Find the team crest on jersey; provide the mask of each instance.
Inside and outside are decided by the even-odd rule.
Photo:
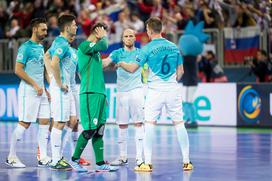
[[[97,118],[94,118],[93,121],[94,125],[97,125],[98,121]]]
[[[75,53],[72,54],[72,55],[75,60],[77,57]]]
[[[19,53],[17,57],[18,60],[22,60],[23,58],[23,54]]]
[[[63,50],[60,48],[59,48],[56,50],[57,54],[62,54]]]

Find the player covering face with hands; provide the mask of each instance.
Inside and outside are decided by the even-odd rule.
[[[79,73],[81,77],[80,94],[80,115],[83,131],[80,135],[72,158],[72,164],[75,169],[79,172],[86,172],[87,170],[79,165],[79,159],[89,140],[93,141],[92,142],[93,148],[95,154],[96,166],[96,171],[113,171],[119,168],[108,165],[104,160],[104,145],[103,138],[106,119],[106,96],[102,62],[99,52],[108,49],[107,26],[103,23],[97,23],[92,27],[90,36],[78,46],[78,67]]]

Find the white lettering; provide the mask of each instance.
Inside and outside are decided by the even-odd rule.
[[[272,94],[271,92],[269,96],[270,98],[270,106],[269,104],[270,108],[270,114],[272,117]]]
[[[18,115],[18,103],[16,89],[14,88],[8,88],[7,91],[7,116],[10,117],[14,117],[12,116],[17,117]]]
[[[3,89],[0,89],[0,117],[3,117],[5,115],[6,109],[6,98],[5,93]]]

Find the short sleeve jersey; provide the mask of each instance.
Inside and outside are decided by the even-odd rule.
[[[148,78],[148,87],[150,88],[162,90],[163,88],[167,89],[171,87],[170,85],[175,85],[177,84],[176,77],[176,69],[179,65],[183,64],[183,60],[179,50],[175,44],[163,38],[156,38],[158,39],[154,39],[142,48],[140,54],[138,55],[136,60],[139,65],[142,66],[146,63],[147,63],[150,71]]]
[[[70,86],[71,68],[72,60],[71,62],[72,56],[72,54],[70,50],[70,45],[67,39],[62,36],[58,36],[53,42],[51,46],[48,51],[52,59],[53,56],[57,56],[60,60],[60,71],[61,79],[62,83],[67,85]],[[55,86],[56,86],[56,83],[54,79],[53,79],[51,84]]]
[[[44,53],[44,47],[40,44],[37,43],[30,40],[28,40],[19,47],[18,53],[16,58],[16,62],[18,62],[24,64],[24,69],[28,76],[32,78],[40,87],[44,87],[44,63],[43,59]],[[23,80],[21,80],[20,86],[24,86],[24,90],[30,92],[32,92],[36,94],[36,92],[33,87],[28,84]]]
[[[124,92],[132,90],[136,88],[138,88],[142,87],[141,74],[142,68],[139,68],[136,72],[132,73],[130,73],[121,68],[118,68],[117,71],[117,90],[121,92]],[[129,63],[136,63],[136,56],[139,54],[140,50],[141,49],[135,48],[134,50],[130,51],[125,50],[124,48],[119,48],[121,49],[114,50],[110,55],[111,60],[112,58],[112,62],[117,63],[121,62],[121,61]]]

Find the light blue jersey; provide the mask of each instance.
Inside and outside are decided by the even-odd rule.
[[[60,60],[60,71],[62,84],[66,84],[69,88],[70,86],[71,69],[72,59],[72,53],[70,50],[70,45],[67,39],[62,36],[58,36],[53,42],[51,46],[48,51],[51,57],[51,61],[53,56],[57,56]],[[56,85],[55,78],[54,80],[53,78],[51,85],[57,86]]]
[[[134,73],[130,73],[121,68],[118,68],[117,71],[117,90],[121,92],[124,92],[132,90],[136,88],[140,88],[142,87],[141,74],[142,68],[140,68]],[[136,63],[136,56],[139,54],[140,50],[141,49],[135,48],[134,50],[130,51],[125,50],[124,48],[121,48],[114,51],[110,54],[110,57],[114,63],[117,63],[123,61],[129,63]]]
[[[71,56],[72,54],[71,58],[72,56],[71,63],[72,61],[71,68],[70,81],[70,85],[71,89],[73,92],[77,91],[76,86],[76,74],[78,69],[77,66],[78,63],[77,50],[71,47],[70,46]]]
[[[150,88],[162,90],[163,88],[167,89],[171,87],[171,85],[175,86],[177,85],[176,76],[176,69],[179,65],[183,64],[183,60],[179,51],[179,50],[175,44],[163,38],[158,38],[153,40],[143,47],[140,53],[137,57],[137,63],[141,66],[142,66],[146,63],[148,64],[150,72],[148,78],[148,87]]]
[[[44,63],[43,59],[44,53],[44,47],[40,44],[36,43],[31,40],[28,40],[20,46],[16,60],[16,62],[18,62],[24,64],[24,69],[28,76],[32,78],[40,87],[44,87]],[[21,80],[20,85],[20,87],[24,87],[24,91],[32,92],[36,94],[36,92],[32,86],[28,84],[23,80]]]

